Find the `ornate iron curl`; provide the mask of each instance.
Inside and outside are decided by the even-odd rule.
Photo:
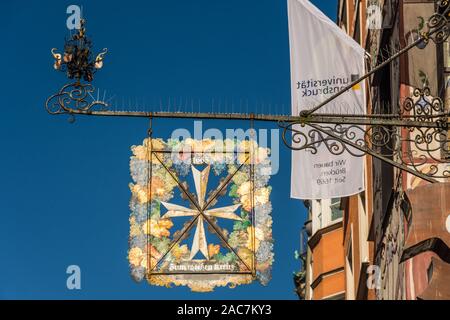
[[[449,23],[450,13],[450,0],[435,0],[437,11],[429,17],[426,23],[426,31],[420,33],[420,37],[422,41],[419,42],[422,44],[426,44],[423,46],[417,46],[422,49],[426,46],[430,39],[436,44],[443,43],[449,37],[450,31]]]
[[[445,113],[445,109],[443,101],[439,97],[435,97],[431,96],[430,89],[426,87],[422,89],[415,88],[411,97],[407,97],[403,103],[403,107],[400,111],[400,114],[403,116],[407,115],[412,116],[414,120],[423,121],[433,121],[434,116],[440,116]]]
[[[291,122],[280,122],[279,126],[283,129],[282,138],[286,146],[293,150],[305,150],[316,154],[319,147],[325,147],[332,155],[340,155],[346,152],[354,156],[359,157],[368,154],[428,181],[435,182],[439,179],[450,178],[450,159],[448,151],[450,144],[448,132],[448,113],[446,113],[442,99],[431,96],[429,88],[414,90],[412,96],[406,99],[399,115],[364,115],[356,117],[348,124],[339,123],[339,117],[345,117],[345,115],[334,115],[312,114]],[[329,119],[329,123],[325,122]]]
[[[94,91],[93,86],[89,83],[83,83],[77,82],[73,83],[67,84],[61,88],[59,92],[53,95],[48,98],[45,105],[48,112],[53,115],[60,114],[75,114],[79,112],[85,112],[92,111],[93,108],[100,105],[102,110],[106,109],[108,106],[107,102],[91,99],[91,95]]]

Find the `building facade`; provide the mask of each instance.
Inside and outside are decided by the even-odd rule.
[[[431,184],[413,175],[401,171],[377,159],[365,156],[365,192],[339,200],[343,215],[339,228],[333,230],[341,237],[332,243],[323,242],[321,246],[334,250],[335,254],[341,254],[344,279],[344,299],[450,299],[450,231],[445,225],[449,219],[450,184],[447,179],[440,179],[439,183]],[[434,0],[338,0],[337,24],[366,50],[368,70],[416,39],[426,26],[426,21],[438,8]],[[442,98],[448,111],[450,104],[450,69],[449,42],[437,46],[430,40],[425,48],[414,48],[391,63],[366,81],[367,103],[367,113],[388,114],[399,113],[406,98],[414,96],[415,90],[430,89],[430,96]],[[322,249],[317,250],[317,245],[328,238],[321,236],[320,241],[314,240],[319,229],[314,228],[314,222],[323,211],[323,207],[331,206],[331,200],[321,200],[319,209],[307,201],[313,226],[311,235],[308,242],[310,259],[306,261],[306,291],[311,288],[312,293],[304,299],[320,299],[329,297],[319,293],[333,291],[336,287],[320,278],[321,273],[329,271],[328,267],[336,257],[319,254]],[[419,166],[423,172],[430,170],[449,171],[449,166],[432,160],[449,156],[449,145],[437,145],[431,159],[423,164],[422,156],[430,156],[411,143],[400,146],[413,152],[415,158],[404,160],[402,153],[392,155],[392,160],[400,160],[412,166]],[[404,138],[410,138],[415,132],[397,128],[395,133]],[[378,151],[388,155],[392,146],[388,145]]]
[[[306,288],[304,298],[310,300],[317,300],[326,299],[341,300],[345,298],[344,250],[342,245],[343,241],[343,214],[340,199],[325,199],[323,200],[309,200],[304,202],[308,209],[308,213],[310,218],[305,224],[306,235],[308,236],[305,269],[306,273]]]

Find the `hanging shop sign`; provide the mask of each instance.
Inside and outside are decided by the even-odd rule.
[[[128,258],[133,279],[140,281],[146,278],[149,284],[161,286],[187,286],[193,291],[210,292],[217,286],[236,286],[257,280],[264,285],[269,283],[274,255],[273,250],[271,207],[270,198],[271,188],[268,184],[271,172],[271,167],[268,148],[259,147],[255,140],[201,140],[187,139],[182,141],[155,139],[149,137],[144,140],[142,145],[133,146],[130,167],[132,182],[129,186],[132,194],[130,202],[130,230]]]

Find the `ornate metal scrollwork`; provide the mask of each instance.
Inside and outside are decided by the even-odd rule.
[[[430,39],[437,44],[442,43],[449,37],[450,33],[449,21],[450,13],[450,1],[446,0],[436,1],[437,7],[437,12],[430,16],[426,24],[428,30],[422,34],[422,35],[426,43]]]
[[[342,140],[335,138],[322,131],[309,128],[309,123],[307,128],[303,129],[298,127],[304,125],[294,122],[280,122],[279,126],[284,129],[282,134],[282,138],[285,144],[292,150],[303,150],[311,152],[312,154],[316,154],[319,148],[323,145],[328,151],[334,155],[340,155],[346,152],[350,153],[351,155],[359,157],[365,154],[350,147],[345,143],[345,139],[359,143],[361,143],[361,139],[357,139],[357,132],[354,131],[362,129],[358,126],[349,126],[340,124],[336,124],[333,129],[327,125],[322,127],[325,131],[331,129],[337,134],[339,135]],[[291,132],[291,138],[287,137],[287,132]],[[291,143],[287,142],[289,138],[293,142]]]
[[[417,121],[436,121],[437,123],[441,123],[445,128],[447,121],[447,117],[445,114],[445,107],[444,103],[441,98],[437,97],[433,97],[429,88],[427,87],[422,89],[416,88],[413,91],[412,96],[406,98],[403,103],[403,107],[400,111],[400,115],[404,117],[407,116],[407,117]]]
[[[93,99],[91,95],[94,91],[93,86],[89,83],[83,83],[77,82],[73,83],[67,84],[61,88],[59,92],[53,95],[48,98],[45,105],[48,112],[53,115],[60,114],[72,114],[81,111],[91,111],[94,107],[99,106],[102,110],[107,108],[109,106],[106,102]]]
[[[285,144],[293,150],[306,150],[316,154],[319,148],[325,148],[334,155],[339,155],[345,152],[358,157],[369,154],[422,178],[433,182],[437,179],[450,178],[450,160],[448,151],[450,143],[448,132],[448,118],[449,114],[445,112],[444,104],[441,99],[432,97],[428,88],[421,89],[415,89],[411,97],[407,98],[399,115],[378,115],[383,120],[375,122],[377,115],[370,115],[359,124],[357,122],[365,117],[354,120],[352,124],[344,124],[336,122],[336,117],[329,116],[330,123],[324,123],[327,115],[312,114],[305,118],[300,118],[296,121],[278,124],[283,129],[282,138]],[[402,125],[397,124],[404,118]]]
[[[51,52],[55,60],[53,66],[55,70],[64,72],[68,79],[75,79],[76,82],[64,85],[57,93],[48,98],[45,105],[47,111],[51,114],[74,114],[78,112],[86,112],[93,111],[94,107],[101,107],[95,109],[104,111],[108,105],[106,102],[94,99],[92,94],[95,90],[90,83],[93,79],[93,74],[103,66],[104,57],[107,52],[106,48],[94,58],[92,52],[92,40],[86,35],[85,20],[82,18],[80,27],[78,31],[65,41],[63,54],[58,53],[56,48],[52,48]]]

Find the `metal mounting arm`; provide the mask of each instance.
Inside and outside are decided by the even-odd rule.
[[[279,125],[283,130],[282,138],[284,143],[293,150],[302,150],[316,153],[319,147],[325,146],[330,153],[337,155],[347,152],[354,156],[361,157],[368,154],[398,168],[430,182],[436,182],[440,179],[450,178],[450,155],[449,151],[450,142],[448,134],[448,122],[449,112],[445,112],[444,103],[440,98],[431,97],[429,88],[415,90],[412,97],[407,98],[403,105],[402,114],[394,115],[345,116],[312,114],[306,117],[301,117],[297,120],[289,122],[280,122]],[[305,130],[305,126],[310,127]]]
[[[95,72],[102,67],[106,48],[94,59],[91,53],[91,42],[86,36],[84,26],[74,38],[66,42],[64,56],[52,51],[55,61],[55,69],[65,71],[69,79],[75,78],[76,82],[66,84],[55,94],[48,98],[45,105],[48,112],[53,115],[61,114],[95,116],[209,119],[245,119],[277,122],[283,130],[283,142],[292,150],[307,150],[317,153],[317,148],[323,143],[332,154],[348,152],[356,156],[369,154],[398,168],[431,182],[450,177],[449,156],[448,119],[450,115],[441,99],[432,97],[428,88],[415,90],[412,97],[407,98],[399,114],[346,115],[332,114],[316,114],[318,110],[348,90],[356,84],[364,80],[419,44],[427,44],[430,40],[436,43],[443,43],[450,35],[450,0],[436,0],[437,12],[430,17],[426,24],[427,30],[420,34],[419,38],[384,61],[370,71],[318,105],[302,112],[299,116],[269,115],[262,114],[165,112],[143,111],[116,111],[108,110],[108,102],[94,99],[92,95],[94,89],[90,82]],[[310,130],[302,130],[303,126],[309,126]],[[290,140],[285,134],[292,133]]]

